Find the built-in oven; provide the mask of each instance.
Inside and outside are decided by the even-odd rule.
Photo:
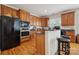
[[[29,35],[30,31],[29,27],[30,29],[29,22],[23,21],[21,21],[20,35],[22,39],[23,38],[30,36]]]
[[[21,32],[21,36],[25,36],[29,35],[29,31],[23,31],[25,32]]]

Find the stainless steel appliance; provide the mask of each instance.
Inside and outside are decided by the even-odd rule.
[[[21,38],[28,37],[29,35],[30,30],[29,27],[30,29],[29,22],[23,21],[22,22],[21,20],[21,25],[20,32]]]
[[[18,18],[16,18],[5,16],[0,16],[0,49],[3,50],[9,49],[17,46],[20,45],[20,22]]]

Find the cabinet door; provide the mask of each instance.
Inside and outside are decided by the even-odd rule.
[[[42,55],[46,54],[45,53],[45,39],[44,34],[39,35],[41,34],[37,34],[36,44],[37,54]]]
[[[41,21],[42,27],[45,27],[45,19],[43,18],[41,18]]]
[[[31,41],[30,42],[36,50],[36,35],[35,31],[31,31],[30,34]]]
[[[20,19],[23,21],[26,21],[27,17],[26,19],[26,12],[25,11],[20,9],[18,12],[20,12],[18,14]]]
[[[61,17],[61,25],[63,26],[67,26],[68,24],[67,25],[68,21],[67,18],[67,14],[62,14]]]
[[[30,24],[36,26],[37,26],[37,22],[38,18],[35,16],[31,15],[30,20]]]
[[[12,12],[11,8],[3,5],[1,5],[1,11],[2,15],[11,16],[12,16]]]
[[[49,18],[45,18],[45,27],[49,26],[48,25],[48,22]]]
[[[70,38],[70,42],[76,43],[75,42],[75,32],[73,31],[67,31],[66,33]]]
[[[39,18],[37,18],[37,26],[41,27],[41,19]]]
[[[34,19],[33,21],[34,18],[31,14],[30,17],[30,25],[34,25]]]
[[[0,16],[1,14],[1,3],[0,5]]]
[[[18,19],[17,10],[13,9],[12,9],[12,17],[17,17]]]
[[[68,24],[69,26],[73,26],[74,24],[74,12],[71,12],[67,14],[68,16]]]
[[[33,16],[33,22],[34,20],[33,25],[37,27],[37,17]]]
[[[77,43],[79,43],[79,35],[77,35]]]
[[[26,19],[29,23],[30,21],[30,13],[26,12]]]
[[[41,26],[43,27],[47,27],[48,25],[48,18],[41,18]]]

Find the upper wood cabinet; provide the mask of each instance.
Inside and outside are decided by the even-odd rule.
[[[48,25],[48,18],[42,18],[31,15],[30,18],[30,24],[38,27],[47,27]]]
[[[12,17],[14,17],[18,18],[17,11],[16,9],[11,9],[12,11]]]
[[[40,18],[41,20],[41,26],[43,27],[47,27],[48,25],[48,18]]]
[[[68,12],[68,25],[70,26],[74,25],[75,21],[74,23],[74,12],[70,12],[69,14]]]
[[[3,15],[13,17],[18,17],[17,14],[17,10],[6,6],[4,5],[0,5],[1,6],[0,11],[1,11],[0,14]]]
[[[12,12],[11,8],[3,5],[1,5],[1,15],[12,16]]]
[[[39,19],[40,21],[39,17],[38,17],[31,15],[30,18],[30,24],[36,26],[40,26],[41,21],[40,23]]]
[[[68,13],[62,14],[61,17],[61,25],[64,26],[74,26],[74,12],[70,12]]]
[[[33,16],[33,25],[36,26],[37,26],[37,17],[35,16]]]
[[[37,21],[37,26],[41,27],[41,20],[38,16]]]
[[[1,3],[0,5],[0,16],[1,14]]]
[[[23,10],[19,9],[18,11],[18,15],[19,17],[22,21],[26,21],[30,22],[30,13],[27,12]]]
[[[30,15],[30,25],[34,25],[34,16],[32,15]]]
[[[48,22],[49,18],[45,18],[45,26],[47,27],[48,26]]]
[[[29,23],[30,21],[30,13],[28,12],[26,12],[26,19]]]
[[[67,18],[67,14],[63,14],[61,17],[61,22],[62,26],[67,26],[68,24]]]
[[[18,14],[19,18],[23,21],[26,21],[27,17],[26,16],[26,11],[20,9],[18,10]]]

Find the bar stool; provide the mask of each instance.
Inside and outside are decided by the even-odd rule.
[[[58,55],[61,55],[60,51],[64,52],[65,55],[69,55],[70,53],[70,39],[64,38],[63,37],[61,38],[56,39],[58,40]],[[61,47],[62,45],[62,48],[59,47]],[[61,46],[60,45],[61,43]]]

